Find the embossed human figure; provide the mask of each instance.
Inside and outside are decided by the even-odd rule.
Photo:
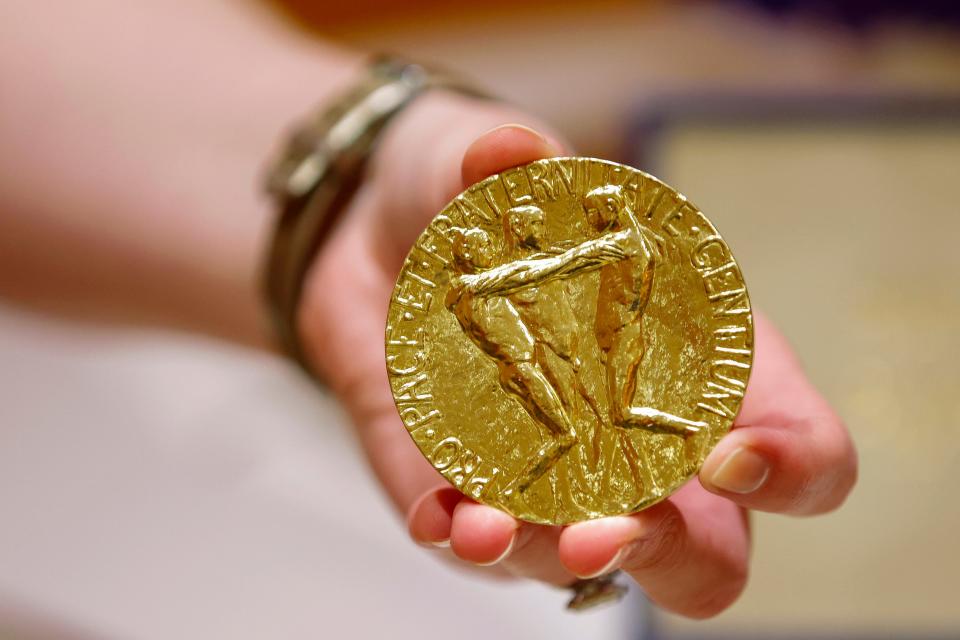
[[[626,257],[615,238],[592,240],[557,255],[542,258],[517,260],[494,267],[494,253],[490,236],[481,229],[452,228],[449,233],[452,244],[453,264],[456,274],[451,280],[445,302],[446,306],[456,317],[463,330],[480,349],[495,360],[499,369],[501,386],[519,399],[528,413],[548,430],[550,439],[536,454],[526,469],[505,487],[504,494],[522,492],[545,473],[576,441],[576,433],[557,393],[545,374],[541,353],[536,349],[536,341],[509,298],[514,292],[558,278],[567,277],[601,267]]]
[[[606,238],[610,233],[620,237],[627,235],[623,248],[631,258],[601,268],[595,324],[596,335],[604,363],[612,420],[615,425],[624,428],[637,428],[655,432],[689,437],[705,427],[705,423],[692,421],[648,407],[633,406],[639,368],[645,351],[642,317],[651,295],[657,258],[650,236],[652,232],[644,228],[626,203],[620,186],[608,185],[592,189],[584,198],[584,206],[589,223]]]
[[[567,286],[570,280],[554,279],[535,286],[527,287],[512,294],[510,298],[517,308],[521,318],[530,330],[537,344],[549,349],[561,359],[569,364],[572,370],[571,383],[576,392],[585,402],[593,414],[597,424],[593,434],[591,451],[594,466],[599,459],[601,430],[607,412],[603,396],[587,389],[585,378],[598,381],[605,377],[593,358],[583,358],[593,339],[591,328],[581,323],[573,307]],[[552,249],[547,246],[543,210],[534,205],[520,205],[510,209],[503,215],[504,237],[504,257],[513,260],[547,255]],[[638,463],[632,449],[626,453],[634,476],[639,474]],[[560,387],[562,374],[554,373],[547,367],[546,372],[555,387]]]
[[[530,330],[537,344],[549,349],[574,370],[573,383],[578,392],[600,420],[601,412],[596,399],[584,387],[578,375],[584,365],[581,350],[587,337],[573,308],[565,279],[554,278],[516,291],[509,297],[517,309],[521,319]],[[535,205],[520,205],[510,209],[503,215],[504,239],[503,257],[510,261],[555,255],[561,252],[546,246],[544,211]],[[552,375],[553,381],[556,386],[558,376]]]

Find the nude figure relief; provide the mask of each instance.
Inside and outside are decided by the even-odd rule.
[[[517,400],[542,430],[544,442],[521,472],[504,489],[505,496],[523,492],[544,475],[579,441],[570,413],[571,395],[576,395],[595,417],[593,449],[598,455],[600,430],[606,423],[617,429],[622,452],[635,481],[643,475],[642,462],[624,431],[633,429],[688,438],[706,426],[650,407],[633,405],[638,375],[645,351],[642,318],[652,290],[657,259],[654,234],[641,225],[626,203],[618,186],[605,186],[590,191],[583,199],[584,216],[597,236],[564,251],[549,245],[545,236],[544,211],[533,205],[517,206],[503,214],[503,246],[498,256],[490,234],[480,229],[455,227],[449,230],[454,268],[445,303],[471,341],[497,364],[501,388]],[[592,323],[575,310],[565,284],[597,270],[599,283]]]

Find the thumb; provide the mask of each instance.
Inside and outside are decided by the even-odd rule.
[[[565,146],[553,135],[536,119],[506,105],[443,92],[434,92],[420,98],[409,107],[387,131],[372,166],[371,179],[376,190],[372,225],[375,247],[387,264],[398,267],[413,243],[434,216],[456,195],[468,186],[496,172],[539,159],[564,153]]]

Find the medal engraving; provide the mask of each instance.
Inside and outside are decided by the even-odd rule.
[[[542,160],[492,176],[462,193],[437,216],[412,249],[399,277],[389,311],[386,346],[388,375],[401,418],[421,451],[450,482],[473,498],[530,521],[555,524],[635,511],[662,499],[695,473],[707,452],[730,427],[743,397],[752,358],[753,328],[746,288],[732,254],[706,218],[684,198],[651,176],[622,165],[584,158]]]

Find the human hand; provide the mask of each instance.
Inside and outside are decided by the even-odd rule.
[[[649,259],[655,262],[662,260],[668,255],[668,244],[664,237],[658,234],[648,227],[641,225],[639,228],[643,243],[648,254]]]
[[[299,323],[308,353],[351,415],[371,467],[398,508],[406,514],[411,536],[420,543],[437,547],[437,552],[470,565],[498,565],[484,570],[531,578],[561,586],[622,567],[661,607],[691,617],[709,617],[728,607],[743,590],[748,572],[750,531],[747,508],[802,516],[836,509],[852,488],[856,475],[856,454],[843,424],[807,380],[785,340],[763,316],[756,314],[756,350],[752,378],[734,429],[724,437],[702,466],[699,483],[691,481],[669,499],[639,513],[555,527],[523,523],[496,509],[470,501],[440,477],[412,443],[395,410],[384,366],[383,327],[391,292],[406,252],[432,217],[461,189],[505,168],[566,152],[561,144],[522,127],[489,128],[507,122],[539,123],[499,105],[434,92],[416,101],[390,129],[375,158],[370,177],[334,231],[308,277]]]

